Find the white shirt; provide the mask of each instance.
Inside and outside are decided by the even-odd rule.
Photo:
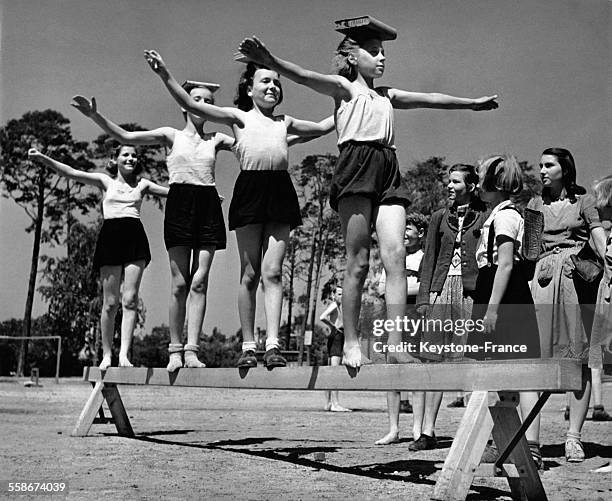
[[[478,268],[482,268],[488,265],[487,254],[489,232],[492,222],[494,226],[495,237],[502,235],[506,236],[514,240],[514,260],[519,262],[524,230],[524,222],[522,217],[515,209],[504,209],[514,204],[509,200],[506,200],[495,207],[483,225],[479,241],[476,252],[476,259]],[[498,265],[498,248],[496,242],[493,243],[493,265]]]
[[[405,260],[405,269],[410,272],[417,273],[419,270],[422,259],[424,255],[424,251],[420,249],[411,254],[407,254]],[[416,296],[418,293],[420,282],[418,277],[411,274],[406,277],[407,287],[407,296]],[[386,277],[385,271],[383,268],[378,285],[378,290],[381,295],[385,293]]]

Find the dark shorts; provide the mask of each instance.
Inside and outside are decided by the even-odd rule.
[[[185,184],[171,184],[165,210],[164,225],[164,238],[166,249],[178,246],[185,246],[195,250],[207,246],[214,246],[217,250],[226,248],[226,232],[220,199],[215,186],[201,186]]]
[[[328,357],[343,357],[344,333],[344,329],[333,329],[327,339],[327,343]]]
[[[127,217],[125,218],[105,219],[99,234],[94,255],[93,264],[93,268],[96,272],[103,266],[113,266],[122,265],[133,262],[144,260],[146,266],[151,261],[151,255],[148,240],[143,226],[139,218],[135,218]]]
[[[231,230],[251,224],[280,223],[289,224],[292,229],[302,224],[298,198],[288,171],[267,171],[241,171],[236,181],[229,210],[229,229]]]
[[[336,212],[338,208],[338,202],[342,197],[358,195],[370,198],[375,206],[386,205],[401,205],[408,206],[410,203],[407,189],[402,180],[396,155],[394,150],[378,143],[349,141],[340,146],[340,152],[334,172],[330,194],[330,205]]]

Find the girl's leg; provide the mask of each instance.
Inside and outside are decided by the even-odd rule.
[[[412,404],[413,408],[413,440],[415,441],[419,439],[422,433],[423,429],[423,423],[425,412],[425,408],[426,392],[420,391],[416,392],[415,390],[412,395],[413,400]]]
[[[543,467],[542,455],[539,442],[540,424],[540,415],[539,413],[526,431],[525,435],[534,461],[539,470]],[[539,396],[538,392],[520,392],[519,395],[520,399],[519,404],[521,415],[521,419],[524,420],[538,401]]]
[[[329,410],[333,412],[351,412],[351,409],[342,406],[339,402],[339,391],[336,390],[327,392],[328,394],[328,398]],[[330,359],[330,366],[341,366],[341,357],[337,356],[331,356]]]
[[[206,308],[208,281],[210,268],[214,257],[215,250],[215,246],[206,246],[202,248],[194,251],[192,265],[190,284],[187,321],[187,342],[184,355],[185,363],[185,367],[201,368],[206,366],[196,357],[199,350],[199,340],[202,329]]]
[[[172,372],[183,366],[182,359],[182,336],[185,322],[187,297],[190,281],[190,267],[191,249],[186,246],[176,246],[168,249],[171,277],[171,288],[169,312],[170,348],[170,359],[167,367],[168,371]]]
[[[282,267],[290,231],[289,224],[269,223],[264,226],[263,254],[261,272],[264,295],[264,302],[266,317],[266,351],[275,348],[279,348],[279,333],[282,305],[283,292],[282,285]]]
[[[120,302],[120,290],[122,271],[122,265],[116,266],[102,266],[100,270],[103,292],[103,302],[100,320],[102,345],[103,349],[103,359],[99,366],[102,370],[106,370],[111,365],[112,345],[116,314],[118,310]]]
[[[362,364],[361,351],[358,336],[358,326],[361,304],[362,289],[369,269],[369,255],[371,240],[370,232],[372,212],[372,204],[370,199],[360,196],[350,196],[339,199],[338,208],[346,249],[346,269],[344,274],[342,304],[343,318],[343,323],[345,331],[345,339],[343,351],[343,364],[352,367],[358,367]]]
[[[399,441],[399,425],[400,403],[400,392],[392,391],[394,392],[387,392],[387,406],[389,421],[389,432],[383,437],[375,442],[375,445],[385,445],[397,442]]]
[[[135,262],[124,265],[124,277],[122,295],[122,307],[123,309],[121,331],[121,344],[119,356],[119,367],[133,367],[128,358],[128,352],[130,347],[138,313],[138,294],[141,281],[145,267],[145,260],[140,260]]]
[[[256,347],[254,336],[255,309],[256,305],[256,296],[261,270],[261,262],[263,231],[263,224],[251,224],[236,229],[236,234],[241,266],[238,300],[239,315],[243,339],[242,351],[255,351]]]
[[[435,437],[435,425],[443,395],[443,392],[433,391],[429,391],[425,393],[425,409],[422,429],[422,433],[430,437]]]
[[[585,456],[581,441],[581,433],[587,414],[591,391],[591,373],[588,367],[583,366],[583,389],[579,392],[574,392],[570,393],[570,405],[569,428],[567,433],[566,448],[566,459],[570,462],[582,462]]]
[[[376,229],[379,241],[381,260],[386,273],[385,299],[388,319],[402,318],[406,313],[406,300],[405,251],[404,237],[405,229],[405,208],[401,205],[384,205],[377,208],[375,212]],[[407,352],[399,352],[394,354],[393,358],[389,357],[389,363],[414,362],[418,361]],[[398,345],[402,343],[402,331],[394,330],[389,333],[388,343]]]

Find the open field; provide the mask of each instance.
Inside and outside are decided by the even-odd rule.
[[[408,452],[409,438],[390,446],[374,446],[374,441],[386,432],[385,395],[380,393],[341,392],[341,402],[357,411],[350,414],[336,414],[322,411],[324,396],[319,392],[296,392],[155,387],[119,387],[137,437],[133,439],[118,437],[112,424],[93,426],[91,436],[81,439],[69,435],[90,392],[90,386],[76,379],[62,379],[58,386],[52,379],[41,379],[43,386],[28,388],[13,380],[0,379],[1,458],[0,481],[61,481],[69,483],[68,499],[284,499],[299,500],[322,499],[428,499],[461,417],[462,409],[446,409],[452,395],[445,395],[438,422],[439,448],[432,451]],[[563,443],[567,425],[560,411],[566,401],[563,395],[553,395],[543,410],[542,440],[546,469],[541,476],[550,500],[603,500],[612,498],[612,474],[591,473],[612,458],[612,422],[586,422],[582,435],[588,457],[583,464],[566,464]],[[468,500],[510,500],[506,481],[477,479]],[[412,417],[403,413],[401,423],[404,437],[410,437]],[[612,409],[612,383],[604,384],[606,409]],[[325,461],[314,461],[314,452],[325,452]],[[0,499],[8,499],[8,493],[0,491]],[[27,499],[23,494],[10,499]]]

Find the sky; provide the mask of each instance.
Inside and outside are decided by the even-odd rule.
[[[415,110],[396,112],[396,145],[403,170],[434,155],[445,157],[447,163],[474,162],[486,155],[505,152],[536,165],[544,148],[556,146],[568,147],[576,159],[579,183],[588,186],[597,178],[612,172],[610,140],[611,75],[610,71],[611,3],[606,0],[433,0],[366,1],[226,0],[219,2],[194,0],[0,0],[0,126],[30,110],[56,109],[69,119],[75,139],[90,141],[101,133],[95,124],[68,105],[73,94],[96,96],[100,111],[116,122],[136,122],[149,129],[164,125],[183,128],[182,116],[157,76],[151,72],[143,58],[143,49],[158,49],[176,78],[212,81],[222,85],[216,96],[218,104],[231,106],[242,65],[231,60],[237,45],[246,36],[257,34],[276,55],[322,72],[329,72],[333,51],[342,37],[332,29],[334,20],[369,14],[398,29],[398,40],[386,43],[387,69],[377,84],[413,91],[446,93],[466,97],[499,94],[500,109],[490,112]],[[0,197],[0,321],[24,315],[33,236],[23,230],[30,223],[22,209],[9,199]],[[143,219],[152,247],[152,261],[144,275],[140,291],[147,310],[146,331],[168,321],[169,269],[163,242],[163,214],[151,203],[143,204]],[[217,325],[227,334],[239,328],[236,299],[239,270],[234,233],[228,233],[228,250],[216,254],[210,277],[208,310],[203,331],[207,332]],[[333,100],[283,79],[285,99],[277,112],[307,119],[320,119],[333,113]],[[217,160],[217,186],[226,199],[224,210],[226,215],[238,166],[233,154],[222,152]],[[333,135],[290,149],[290,162],[297,165],[308,153],[338,153]],[[46,305],[37,294],[33,315],[45,313]],[[229,132],[224,127],[209,123],[208,129]],[[261,310],[257,322],[263,326]]]

